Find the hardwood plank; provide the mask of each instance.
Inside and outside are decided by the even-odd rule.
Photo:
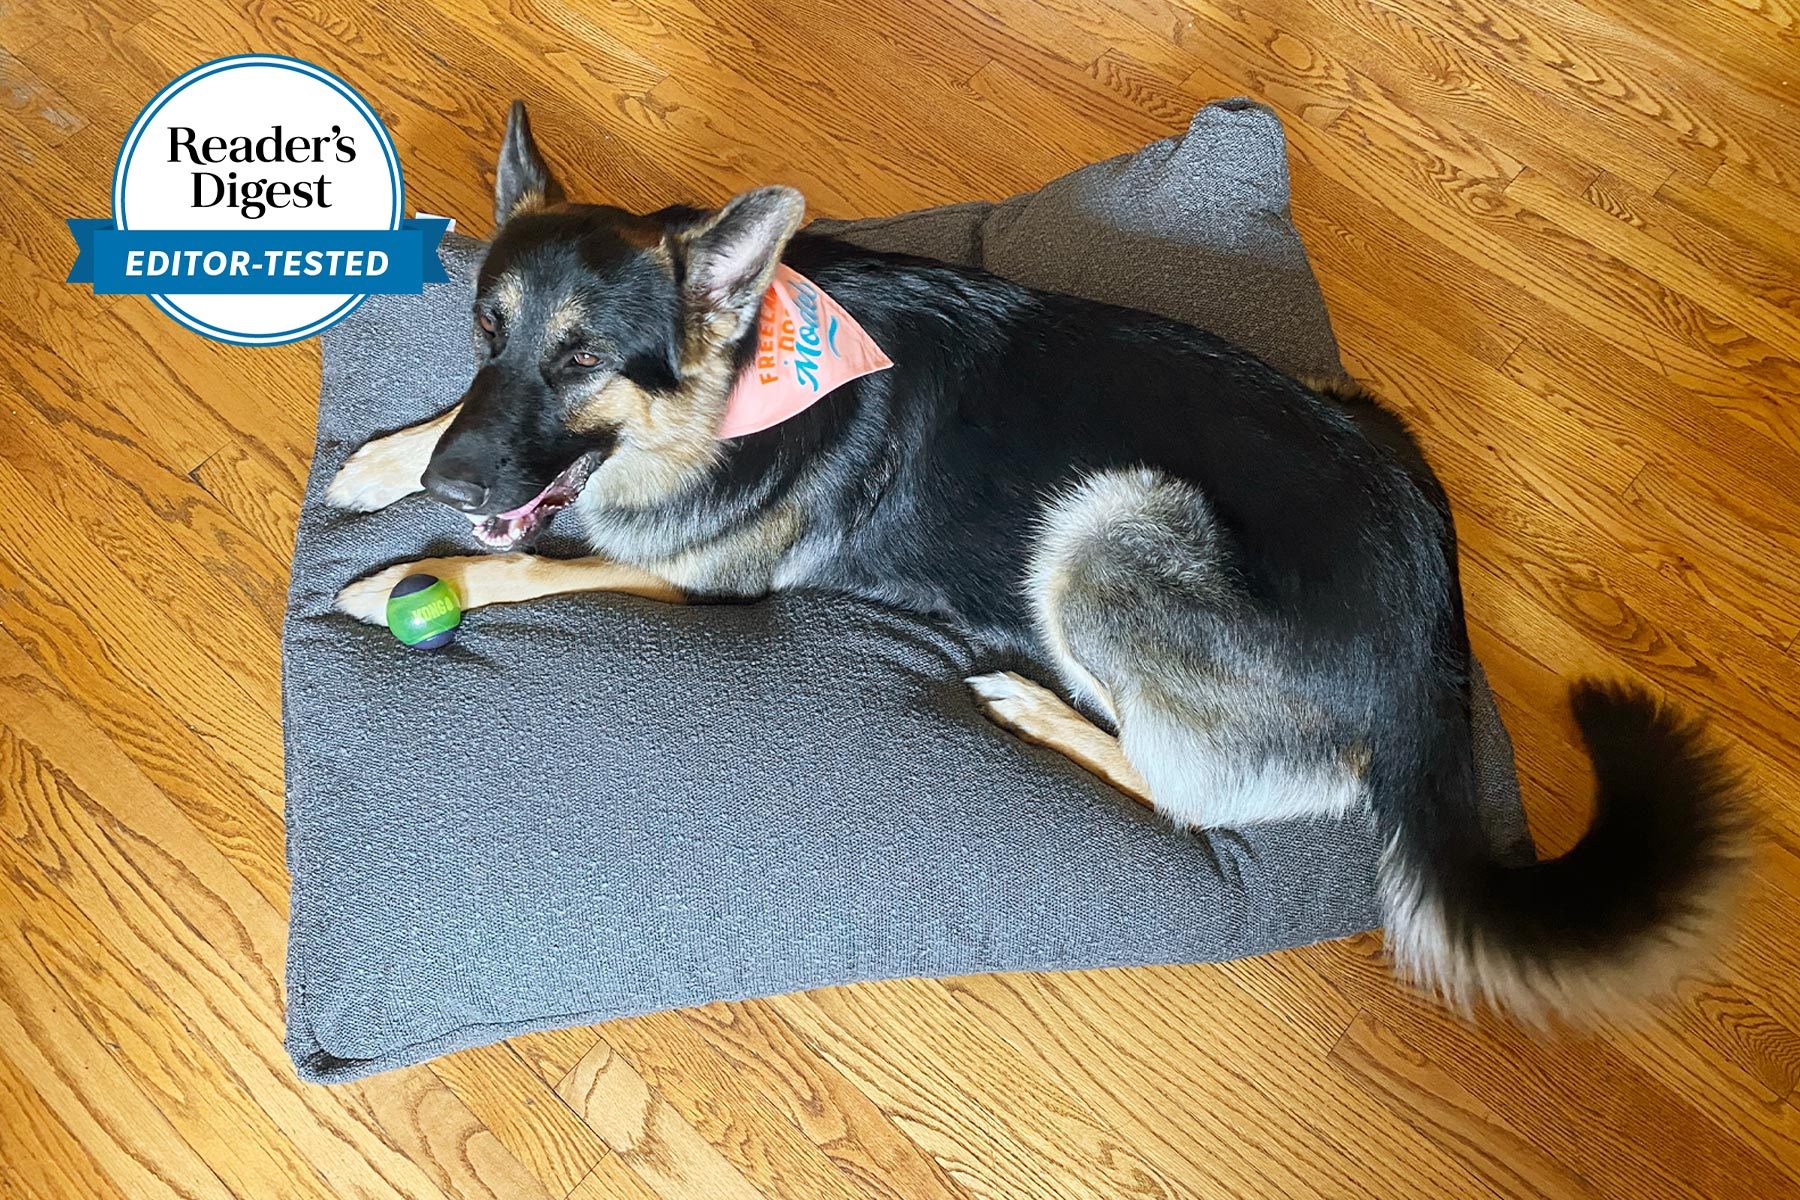
[[[1790,0],[1705,0],[1709,5],[1738,17],[1750,14],[1772,26],[1787,38],[1790,42],[1800,38],[1800,9]]]
[[[1525,170],[1508,185],[1507,194],[1542,217],[1675,292],[1691,298],[1703,295],[1717,315],[1789,357],[1800,355],[1800,320],[1783,308],[1771,305],[1744,289],[1742,281],[1724,276],[1581,195],[1572,195],[1534,171]]]
[[[0,47],[0,114],[4,114],[4,126],[15,131],[25,144],[41,149],[56,147],[86,126],[86,121],[65,96],[43,80],[10,50]]]
[[[1648,46],[1625,44],[1585,35],[1556,19],[1549,3],[1527,10],[1500,0],[1447,0],[1442,5],[1423,0],[1406,0],[1407,11],[1448,39],[1492,60],[1535,86],[1575,98],[1596,117],[1621,122],[1695,151],[1702,158],[1755,160],[1760,168],[1784,174],[1791,169],[1791,149],[1767,126],[1760,112],[1747,115],[1729,109],[1719,87],[1708,87],[1704,106],[1681,85],[1681,72]]]
[[[1741,496],[1731,478],[1708,477],[1657,462],[1646,467],[1625,490],[1624,499],[1642,520],[1639,530],[1665,539],[1666,571],[1679,572],[1686,583],[1716,608],[1746,614],[1743,623],[1749,628],[1767,631],[1773,641],[1786,646],[1794,639],[1787,630],[1800,615],[1800,605],[1783,584],[1800,577],[1800,545],[1794,522],[1800,515],[1800,502],[1776,502],[1763,507],[1753,487]],[[1766,597],[1771,603],[1760,611],[1755,602]],[[1696,569],[1693,559],[1705,560],[1706,565]]]
[[[1325,1125],[1347,1111],[1327,1103],[1320,1121],[1300,1120],[1254,1086],[1224,1090],[1202,1083],[1213,1057],[1190,1041],[1163,1042],[1156,1052],[1142,1042],[1123,1044],[1111,1017],[1131,995],[1130,1016],[1156,1022],[1158,1040],[1172,1031],[1136,999],[1136,973],[1085,972],[1034,988],[1033,996],[1104,995],[1103,1000],[1061,1013],[1054,1023],[1032,1020],[1029,1008],[1012,999],[1037,978],[977,977],[938,984],[885,984],[810,993],[777,1001],[779,1011],[932,1153],[962,1185],[976,1195],[1090,1194],[1084,1188],[1097,1185],[1103,1195],[1186,1195],[1221,1190],[1234,1195],[1329,1195],[1345,1181],[1332,1177]],[[1084,1162],[1094,1179],[1011,1175],[981,1133],[998,1118],[1009,1142],[1021,1142],[1052,1162]],[[1403,1173],[1384,1171],[1373,1154],[1357,1163],[1357,1173],[1395,1196],[1416,1193]],[[1209,977],[1204,969],[1160,983],[1206,987]],[[1229,1025],[1236,1026],[1256,1010],[1240,998]],[[951,1039],[963,1049],[954,1058],[931,1052]],[[965,993],[990,1005],[984,1013],[959,1002]],[[1299,1082],[1291,1072],[1272,1070],[1290,1088]],[[1229,1044],[1242,1049],[1255,1035],[1247,1032]],[[1080,1049],[1058,1043],[1058,1038],[1083,1039]],[[1122,1083],[1112,1074],[1124,1064],[1130,1072]],[[1300,1162],[1320,1164],[1317,1172],[1294,1168]],[[1157,1004],[1171,1003],[1171,990],[1162,990]],[[1203,1106],[1183,1098],[1207,1095]],[[1416,1195],[1445,1194],[1434,1186]],[[1325,1099],[1309,1094],[1303,1107]]]
[[[112,318],[117,305],[115,298],[83,296],[78,289],[61,286],[54,276],[41,272],[11,246],[0,246],[6,282],[0,284],[0,297],[21,303],[26,295],[45,295],[32,305],[33,320],[27,326],[8,316],[8,335],[19,349],[6,363],[8,390],[22,395],[40,389],[62,400],[91,400],[86,409],[110,408],[115,437],[126,439],[167,468],[184,473],[224,444],[231,436],[222,423],[191,405],[166,402],[185,389],[166,368],[151,371],[125,366],[145,356],[149,346]],[[160,406],[148,398],[160,395],[165,400]],[[163,388],[157,386],[157,374],[163,375]],[[67,254],[64,246],[56,247],[58,255]],[[83,364],[79,373],[69,363]]]
[[[41,991],[25,979],[28,990],[16,991],[10,970],[0,977],[0,1036],[10,1060],[118,1189],[133,1200],[230,1200],[231,1192],[171,1127],[165,1115],[140,1090],[97,1041],[53,1003],[37,1006]]]
[[[566,1200],[654,1200],[657,1194],[617,1156],[610,1156],[602,1161],[569,1194]]]
[[[895,1127],[874,1103],[801,1038],[766,1000],[712,1005],[684,1014],[684,1020],[738,1073],[755,1083],[764,1099],[783,1108],[787,1118],[825,1152],[843,1173],[856,1180],[866,1194],[891,1200],[959,1200],[966,1195],[935,1162]]]
[[[5,631],[79,702],[86,717],[107,734],[277,911],[286,914],[288,881],[285,868],[279,773],[265,769],[249,780],[225,762],[205,739],[176,715],[180,711],[140,685],[105,645],[65,606],[6,604],[3,610]],[[0,562],[0,595],[17,598],[28,585]]]
[[[305,481],[304,475],[296,473],[294,460],[273,458],[264,447],[235,442],[227,444],[193,469],[189,476],[217,503],[221,513],[278,561],[286,560],[292,553]],[[278,604],[271,613],[278,616],[283,609]]]
[[[1771,1083],[1787,1087],[1787,1059],[1794,1042],[1793,1027],[1763,1004],[1758,976],[1765,969],[1743,966],[1752,951],[1738,949],[1681,986],[1680,995],[1654,1013],[1613,1022],[1607,1033],[1627,1058],[1678,1095],[1689,1099],[1691,1106],[1792,1175],[1800,1171],[1800,1112],[1769,1088]]]
[[[1800,469],[1800,456],[1780,442],[1787,430],[1785,418],[1770,405],[1725,406],[1695,395],[1617,349],[1577,328],[1544,324],[1536,328],[1500,365],[1501,372],[1540,395],[1576,409],[1596,435],[1630,446],[1647,460],[1725,480],[1779,512],[1790,494],[1782,491],[1779,482]]]
[[[1476,596],[1489,618],[1505,610],[1525,622],[1521,636],[1531,643],[1559,623],[1589,644],[1587,650],[1565,661],[1570,676],[1635,673],[1661,682],[1668,693],[1710,713],[1740,756],[1792,778],[1775,729],[1782,723],[1780,698],[1793,687],[1792,668],[1774,649],[1713,614],[1689,624],[1691,599],[1675,593],[1676,584],[1627,557],[1611,558],[1604,549],[1583,543],[1587,532],[1580,521],[1531,529],[1503,517],[1464,510],[1465,590]],[[1556,566],[1547,566],[1536,555],[1566,553]],[[1771,818],[1790,823],[1793,814],[1778,808]],[[1541,493],[1529,504],[1533,508],[1548,499]],[[1556,648],[1565,654],[1573,648],[1565,643]]]
[[[1193,117],[1196,107],[1195,98],[1175,83],[1127,55],[1109,48],[1089,66],[1088,73],[1099,87],[1122,99],[1132,109],[1171,132],[1180,130]]]
[[[1428,348],[1435,335],[1408,323],[1401,312],[1380,312],[1380,300],[1365,298],[1372,320],[1366,332],[1405,330],[1407,347],[1386,351],[1376,372],[1372,355],[1364,358],[1370,378],[1379,378],[1393,402],[1404,406],[1427,436],[1452,440],[1489,439],[1484,453],[1504,456],[1529,473],[1528,461],[1555,465],[1537,484],[1490,472],[1470,472],[1471,484],[1460,491],[1461,503],[1506,521],[1519,511],[1518,488],[1551,487],[1565,492],[1563,503],[1610,536],[1609,544],[1590,553],[1621,552],[1685,587],[1708,604],[1730,613],[1740,626],[1775,645],[1786,646],[1800,623],[1800,603],[1766,581],[1781,578],[1792,551],[1784,547],[1784,518],[1800,514],[1792,502],[1763,491],[1751,476],[1742,480],[1749,495],[1772,504],[1766,519],[1755,514],[1755,499],[1739,507],[1714,496],[1722,507],[1684,515],[1657,508],[1654,497],[1668,490],[1660,483],[1673,472],[1690,470],[1678,453],[1626,431],[1618,440],[1592,440],[1565,459],[1536,443],[1548,431],[1578,446],[1589,431],[1606,430],[1617,420],[1604,397],[1579,396],[1576,382],[1563,377],[1540,391],[1509,387],[1479,363],[1459,363],[1440,348]],[[1738,479],[1721,463],[1721,487],[1729,490]],[[1461,433],[1443,432],[1445,421],[1468,421]],[[1644,421],[1636,414],[1626,424],[1639,429]],[[1495,487],[1508,487],[1507,495],[1491,494]]]
[[[1392,97],[1357,70],[1345,64],[1313,40],[1252,10],[1207,0],[1183,5],[1192,22],[1185,35],[1187,45],[1204,49],[1205,63],[1195,69],[1210,78],[1220,72],[1235,81],[1226,91],[1244,90],[1303,122],[1326,126],[1359,100],[1367,99],[1390,115],[1398,113]],[[1452,143],[1452,153],[1462,153],[1474,169],[1509,176],[1518,164],[1490,159],[1469,143]],[[1191,87],[1197,76],[1190,76],[1186,86]]]
[[[607,1155],[606,1147],[588,1126],[573,1113],[551,1087],[508,1046],[499,1044],[457,1052],[432,1063],[430,1069],[552,1195],[566,1195]]]
[[[1791,1161],[1791,1113],[1782,1105],[1770,1110],[1761,1053],[1727,1030],[1693,1031],[1715,1019],[1701,1008],[1706,989],[1721,985],[1781,1028],[1800,1029],[1800,1018],[1789,981],[1800,966],[1791,951],[1790,927],[1800,914],[1795,898],[1800,882],[1791,872],[1771,874],[1767,867],[1794,863],[1792,852],[1763,856],[1740,909],[1735,930],[1711,961],[1699,964],[1691,985],[1695,991],[1655,1006],[1655,1016],[1637,1009],[1609,1028],[1619,1050],[1707,1112],[1724,1112],[1723,1122],[1759,1144],[1779,1161]],[[1482,649],[1514,730],[1520,730],[1525,792],[1534,828],[1546,853],[1562,852],[1586,823],[1587,764],[1572,747],[1573,731],[1547,737],[1547,722],[1566,711],[1562,701],[1568,678],[1591,674],[1618,674],[1618,669],[1588,647],[1574,631],[1540,619],[1535,630],[1555,662],[1570,664],[1567,675],[1543,670],[1522,694],[1517,657],[1496,657],[1494,638],[1483,636]],[[1324,977],[1366,980],[1381,973],[1373,957],[1336,957]],[[1487,565],[1477,563],[1471,575],[1488,576]],[[1491,605],[1503,624],[1512,616]],[[1534,723],[1521,724],[1520,712],[1532,714]]]
[[[1308,1040],[1289,1037],[1285,1019],[1243,994],[1220,970],[1198,968],[1141,972],[1082,972],[1067,976],[982,976],[946,982],[954,1000],[1069,1085],[1129,1135],[1138,1151],[1153,1158],[1168,1175],[1203,1194],[1329,1196],[1360,1187],[1384,1195],[1482,1195],[1475,1179],[1397,1122],[1383,1116],[1325,1073],[1291,1068],[1314,1056]],[[1201,1039],[1180,1032],[1201,1010],[1226,1016]],[[1368,1148],[1351,1163],[1328,1148],[1346,1143]]]
[[[1605,1036],[1568,1030],[1553,1038],[1537,1037],[1495,1020],[1472,1025],[1395,989],[1384,975],[1379,957],[1358,971],[1345,961],[1358,947],[1335,947],[1325,968],[1339,984],[1358,994],[1368,1015],[1452,1080],[1455,1090],[1477,1096],[1494,1120],[1579,1177],[1600,1195],[1683,1196],[1718,1199],[1782,1194],[1797,1185],[1793,1162],[1740,1139],[1737,1130],[1718,1126],[1693,1106],[1690,1093],[1646,1067],[1632,1062]],[[1679,1162],[1672,1160],[1663,1147],[1683,1146]],[[1378,944],[1371,938],[1359,946],[1366,954]]]
[[[14,6],[8,16],[36,20],[37,37],[9,45],[27,67],[64,97],[78,96],[85,132],[78,141],[64,140],[54,158],[41,158],[30,164],[35,173],[73,167],[57,174],[71,187],[70,202],[109,202],[112,181],[109,168],[96,177],[90,169],[111,166],[130,123],[171,76],[158,65],[146,63],[135,52],[129,37],[133,28],[155,15],[152,3],[135,4],[126,21],[79,33],[54,27],[46,18],[60,6]],[[106,7],[94,4],[89,10],[100,12]],[[104,62],[105,70],[95,70],[97,62]],[[105,212],[105,207],[84,211]]]
[[[412,1069],[381,1074],[356,1084],[351,1102],[359,1107],[371,1124],[378,1124],[396,1149],[420,1167],[445,1196],[458,1200],[556,1200],[482,1122],[430,1070]]]
[[[155,0],[96,0],[92,3],[76,5],[30,5],[12,6],[0,13],[0,43],[17,52],[24,52],[49,39],[62,38],[103,44],[118,31],[144,18],[154,8]]]
[[[1745,21],[1743,11],[1756,5],[1740,5],[1733,0],[1716,0],[1692,4],[1674,0],[1584,0],[1584,6],[1595,13],[1603,13],[1628,31],[1644,36],[1674,58],[1721,73],[1746,89],[1782,107],[1793,102],[1792,90],[1768,68],[1774,62],[1800,55],[1800,41],[1771,22]]]
[[[1440,159],[1430,170],[1435,203],[1414,198],[1401,189],[1386,194],[1410,207],[1407,217],[1420,232],[1457,238],[1502,276],[1602,337],[1645,345],[1648,358],[1678,382],[1712,396],[1781,395],[1800,386],[1800,365],[1721,318],[1705,306],[1674,292],[1507,197],[1506,193]],[[1354,178],[1350,162],[1371,153],[1396,155],[1400,162],[1415,162],[1419,147],[1396,138],[1392,129],[1368,120],[1352,108],[1326,131],[1296,130],[1295,139],[1315,162],[1331,166],[1345,183]]]
[[[110,545],[73,547],[55,525],[16,517],[4,526],[11,536],[0,550],[1,614],[21,608],[75,610],[136,683],[187,714],[204,740],[245,777],[263,783],[262,795],[280,795],[276,756],[277,664],[269,646],[275,630],[267,616],[243,602],[174,547],[169,531],[122,498],[114,506],[106,492],[75,488],[47,456],[20,470],[13,459],[0,460],[0,496],[13,514],[32,514],[46,506],[80,528],[92,529],[109,539],[124,537],[117,524],[107,524],[115,510],[120,524],[134,517],[149,540],[144,544],[111,539]],[[55,450],[59,438],[40,427],[32,434],[35,451]],[[198,694],[218,701],[196,711],[188,699]]]
[[[1458,1156],[1498,1196],[1601,1197],[1583,1179],[1520,1136],[1480,1098],[1377,1019],[1360,1013],[1333,1049],[1329,1061],[1368,1094],[1435,1143],[1458,1152]]]
[[[608,1023],[602,1037],[664,1100],[754,1186],[768,1196],[801,1195],[822,1200],[838,1197],[847,1200],[866,1194],[855,1180],[838,1171],[833,1161],[807,1138],[800,1128],[737,1076],[730,1062],[710,1046],[681,1014],[666,1013]]]
[[[128,1200],[125,1195],[45,1101],[29,1078],[14,1064],[4,1049],[0,1049],[0,1128],[7,1130],[7,1150],[0,1158],[0,1193],[24,1200],[63,1200],[70,1197],[82,1197],[94,1200]]]
[[[563,1080],[600,1038],[597,1028],[589,1026],[543,1031],[508,1038],[507,1043],[542,1081],[554,1088]]]
[[[760,1200],[764,1195],[661,1096],[604,1040],[599,1041],[556,1090],[653,1192],[670,1200],[693,1196],[710,1196],[725,1200]]]
[[[1689,165],[1693,159],[1682,152],[1662,153],[1634,139],[1619,137],[1608,128],[1571,120],[1568,104],[1521,84],[1483,58],[1439,36],[1404,10],[1376,0],[1330,0],[1334,46],[1341,55],[1353,49],[1356,63],[1407,108],[1507,150],[1512,157],[1566,184],[1582,187],[1605,167],[1645,187],[1656,188],[1677,165]],[[1250,6],[1283,27],[1303,25],[1301,5],[1293,0],[1257,0]]]
[[[1378,300],[1367,298],[1371,323],[1366,332],[1406,330],[1408,346],[1362,359],[1367,377],[1378,381],[1384,395],[1412,416],[1420,433],[1433,445],[1485,438],[1490,467],[1486,472],[1468,471],[1472,483],[1458,494],[1464,512],[1510,523],[1520,516],[1520,490],[1551,488],[1560,493],[1560,506],[1579,513],[1591,530],[1605,530],[1611,541],[1585,550],[1597,557],[1622,552],[1717,604],[1721,598],[1780,596],[1762,581],[1771,573],[1778,578],[1787,553],[1781,549],[1780,533],[1760,533],[1758,545],[1778,556],[1766,569],[1755,549],[1745,550],[1745,536],[1753,528],[1747,515],[1733,523],[1726,514],[1707,511],[1708,529],[1672,516],[1657,520],[1645,498],[1656,495],[1666,469],[1648,467],[1642,451],[1628,443],[1588,442],[1562,462],[1537,441],[1547,433],[1574,447],[1593,426],[1587,407],[1546,403],[1546,395],[1506,385],[1485,367],[1429,350],[1430,331],[1407,325],[1401,313],[1377,313]],[[1800,621],[1800,605],[1776,601],[1777,609],[1730,607],[1745,628],[1785,647]],[[1445,422],[1468,421],[1466,428],[1452,433]],[[1587,540],[1584,530],[1570,526],[1567,536]],[[1494,458],[1518,467],[1494,472]],[[1538,465],[1551,465],[1550,471],[1528,479]],[[1556,395],[1566,396],[1571,386],[1563,380]],[[1777,526],[1788,504],[1771,514]],[[1351,333],[1365,332],[1358,315]]]
[[[1783,116],[1793,101],[1765,71],[1755,71],[1756,81],[1747,86],[1730,71],[1715,69],[1720,55],[1711,41],[1703,40],[1699,54],[1680,50],[1681,32],[1647,6],[1625,14],[1607,0],[1499,0],[1499,4],[1520,19],[1540,25],[1546,33],[1623,69],[1639,71],[1688,105],[1699,107],[1702,103],[1719,113],[1722,125],[1728,121],[1746,144],[1742,158],[1727,152],[1727,161],[1754,162],[1757,145],[1765,136],[1775,143],[1773,157],[1780,158],[1789,149],[1781,132]],[[1747,41],[1752,34],[1738,21],[1720,25],[1732,29],[1734,40]],[[1781,177],[1774,163],[1758,169],[1772,179]]]
[[[291,1195],[312,1200],[329,1200],[333,1193],[291,1141],[273,1125],[248,1092],[205,1047],[189,1044],[178,1009],[160,987],[146,980],[130,991],[123,984],[138,977],[133,967],[116,956],[104,936],[53,889],[31,887],[28,864],[8,855],[3,861],[20,887],[10,896],[0,897],[0,946],[8,961],[10,991],[37,1005],[66,1009],[83,1030],[105,1047],[117,1046],[139,1088],[169,1119],[176,1132],[234,1195]],[[79,798],[51,796],[60,788],[49,765],[11,738],[0,738],[0,751],[9,774],[45,797],[26,816],[32,841],[52,845],[68,827],[67,817],[55,810]],[[69,851],[80,856],[92,852],[78,842]]]
[[[1723,235],[1792,267],[1800,255],[1792,224],[1762,209],[1748,198],[1712,185],[1719,176],[1698,179],[1677,173],[1657,189],[1656,196],[1705,225],[1714,227]]]
[[[1742,243],[1658,196],[1638,190],[1625,181],[1603,173],[1587,190],[1586,197],[1593,203],[1742,288],[1766,304],[1800,319],[1800,239],[1792,239],[1784,252],[1769,253]]]
[[[185,1035],[158,1053],[148,1044],[117,1051],[126,1075],[149,1095],[156,1095],[162,1080],[197,1080],[214,1067],[248,1095],[334,1191],[434,1199],[442,1194],[425,1171],[395,1148],[382,1126],[413,1116],[364,1106],[353,1089],[306,1088],[297,1081],[281,1045],[283,921],[41,673],[9,638],[0,637],[0,722],[43,768],[30,776],[42,782],[13,794],[32,803],[31,830],[53,822],[60,836],[0,845],[29,889],[9,894],[36,915],[78,916],[93,932],[65,944],[118,955],[116,967],[93,977],[116,998],[109,1011],[122,1020],[139,1000],[123,991],[124,980],[154,981],[154,995]],[[30,847],[55,847],[79,832],[80,853],[58,854],[54,884],[32,882]],[[157,1110],[182,1118],[184,1135],[212,1135],[206,1094],[198,1093],[184,1117],[177,1106]],[[273,1137],[243,1143],[214,1142],[223,1162],[235,1153],[267,1152],[280,1142]],[[28,970],[17,974],[39,997],[48,984]],[[30,1003],[33,1013],[67,1009]],[[56,977],[65,985],[75,977],[61,970]]]
[[[1762,1003],[1734,984],[1702,979],[1684,984],[1684,1002],[1678,1018],[1695,1039],[1705,1042],[1743,1067],[1746,1074],[1764,1089],[1770,1102],[1791,1097],[1800,1082],[1800,1031],[1771,1012]],[[1780,1114],[1785,1121],[1792,1111]],[[1729,1123],[1729,1115],[1721,1123]]]
[[[33,347],[30,360],[21,355],[11,379],[30,409],[7,414],[0,435],[18,439],[8,461],[40,495],[34,520],[81,520],[80,496],[50,487],[45,475],[84,465],[109,483],[101,499],[113,500],[129,492],[137,502],[117,514],[118,535],[108,548],[117,562],[134,565],[126,549],[143,543],[140,557],[166,537],[207,576],[225,586],[218,590],[233,605],[248,600],[272,629],[279,626],[284,589],[276,585],[287,550],[271,550],[210,499],[192,478],[192,470],[173,469],[145,454],[134,441],[135,430],[107,411],[103,400],[55,373],[55,363],[41,348]]]
[[[1742,163],[1728,162],[1721,166],[1707,182],[1709,188],[1733,197],[1736,202],[1764,215],[1780,229],[1788,230],[1787,247],[1791,252],[1794,248],[1794,231],[1800,228],[1800,180],[1788,180],[1778,183],[1770,181]]]
[[[1389,133],[1358,121],[1352,109],[1325,131],[1290,125],[1290,144],[1299,157],[1294,168],[1303,229],[1321,218],[1308,216],[1307,200],[1329,213],[1356,201],[1357,224],[1327,228],[1352,244],[1379,233],[1391,255],[1384,273],[1403,273],[1410,260],[1441,256],[1463,263],[1460,272],[1431,273],[1429,286],[1454,292],[1460,337],[1496,337],[1507,351],[1526,334],[1540,329],[1561,330],[1573,319],[1599,344],[1616,346],[1645,365],[1716,402],[1763,413],[1790,442],[1800,433],[1789,428],[1793,418],[1776,399],[1793,367],[1710,314],[1531,214],[1491,187],[1459,174],[1449,163],[1423,168],[1416,189],[1400,183],[1375,187],[1359,184],[1363,168],[1352,166]],[[1431,162],[1403,143],[1390,143],[1397,167]],[[1313,237],[1323,256],[1340,247]],[[1750,378],[1766,368],[1770,379]],[[1435,304],[1421,311],[1446,312]],[[1406,290],[1421,290],[1417,279]]]

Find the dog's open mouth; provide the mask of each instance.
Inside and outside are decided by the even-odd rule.
[[[556,513],[575,501],[599,462],[600,454],[591,452],[583,455],[557,476],[534,498],[510,511],[490,516],[474,518],[474,537],[487,548],[504,551],[516,548],[544,528]]]

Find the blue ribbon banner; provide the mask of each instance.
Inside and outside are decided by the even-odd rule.
[[[436,250],[450,219],[429,217],[403,220],[400,230],[301,231],[119,230],[111,219],[70,219],[68,223],[79,250],[67,282],[92,284],[95,294],[193,295],[372,294],[420,293],[425,283],[448,282]]]

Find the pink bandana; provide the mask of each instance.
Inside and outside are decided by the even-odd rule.
[[[771,428],[805,411],[831,391],[856,378],[891,367],[893,363],[847,311],[810,280],[785,265],[779,265],[761,304],[756,355],[734,384],[717,437],[723,441]]]

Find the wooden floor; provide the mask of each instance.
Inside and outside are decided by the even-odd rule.
[[[7,0],[0,17],[0,784],[0,1192],[7,1197],[163,1197],[984,1198],[1529,1196],[1759,1198],[1800,1194],[1800,333],[1800,4],[1793,0],[628,0],[475,0],[449,14],[427,0],[364,9],[336,0]],[[1473,634],[1516,738],[1534,827],[1560,847],[1584,819],[1588,784],[1560,698],[1577,673],[1636,676],[1716,718],[1768,796],[1769,830],[1737,943],[1665,1006],[1562,1040],[1456,1021],[1388,983],[1375,937],[1217,967],[869,985],[527,1038],[336,1090],[298,1085],[280,1048],[285,892],[277,635],[318,378],[317,345],[235,350],[196,339],[138,298],[98,298],[61,282],[73,255],[63,218],[104,215],[120,136],[157,87],[200,59],[255,49],[297,54],[337,70],[371,98],[402,148],[411,204],[485,230],[491,160],[508,99],[523,94],[577,194],[648,207],[777,180],[801,186],[820,215],[860,215],[1011,192],[1179,128],[1200,101],[1245,92],[1279,108],[1291,137],[1295,204],[1352,368],[1410,415],[1458,506]]]

